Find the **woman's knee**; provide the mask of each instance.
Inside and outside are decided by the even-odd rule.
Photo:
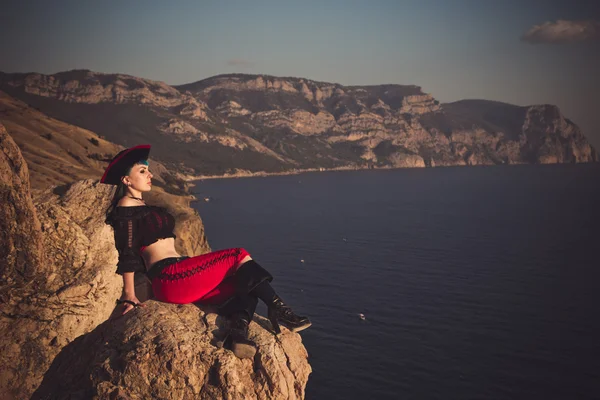
[[[246,256],[240,260],[240,264],[242,264],[251,260],[252,260],[252,257],[249,255]]]
[[[239,248],[238,264],[237,267],[241,266],[243,264],[248,261],[252,260],[252,258],[247,250],[243,248]]]
[[[237,250],[239,259],[243,259],[243,258],[251,256],[250,255],[250,253],[244,248],[238,248]]]

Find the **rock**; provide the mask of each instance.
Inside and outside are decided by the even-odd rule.
[[[366,111],[357,115],[349,112],[345,113],[337,119],[337,121],[342,131],[346,133],[349,137],[353,137],[353,135],[364,133],[366,131],[381,131],[385,132],[385,128],[383,125],[383,117],[377,114]]]
[[[18,286],[30,283],[37,283],[36,278],[40,269],[44,270],[43,239],[40,230],[40,223],[37,217],[30,193],[29,171],[26,163],[18,147],[8,134],[4,126],[0,123],[0,188],[0,261],[0,295],[4,298],[13,286]]]
[[[323,133],[333,128],[336,124],[334,117],[328,112],[320,112],[315,114],[302,110],[294,109],[286,112],[274,111],[266,111],[257,113],[252,115],[251,119],[267,127],[281,129],[285,128],[302,135],[310,136]]]
[[[204,121],[208,121],[209,118],[206,112],[208,106],[204,103],[200,102],[191,96],[189,95],[185,95],[179,110],[179,114],[182,116],[189,117],[195,120]]]
[[[32,399],[61,398],[82,399],[99,398],[180,399],[302,399],[311,368],[307,361],[308,356],[299,335],[284,329],[277,338],[269,331],[270,325],[265,318],[256,316],[250,325],[249,338],[257,343],[257,353],[254,359],[242,360],[235,357],[231,351],[217,347],[226,327],[222,318],[193,305],[175,305],[149,301],[147,307],[134,310],[120,318],[104,322],[92,331],[78,338],[64,348],[53,362]]]
[[[210,341],[214,338],[213,330],[222,326],[213,314],[202,314],[193,306],[185,307],[149,302],[147,308],[136,310],[117,321],[105,322],[116,313],[115,300],[122,292],[122,278],[115,273],[118,256],[115,249],[112,228],[104,223],[106,209],[111,199],[113,188],[93,180],[80,181],[39,192],[33,202],[30,195],[27,166],[11,137],[0,125],[0,187],[3,198],[0,208],[3,223],[0,240],[8,262],[3,265],[0,293],[0,364],[0,389],[3,399],[29,398],[37,388],[51,365],[48,379],[38,393],[63,398],[67,390],[72,398],[86,398],[90,384],[98,397],[135,398],[140,380],[149,378],[136,375],[136,371],[149,371],[155,374],[153,379],[178,393],[204,393],[204,398],[242,398],[253,390],[259,397],[302,398],[310,370],[299,336],[288,331],[278,341],[254,323],[251,329],[261,346],[260,355],[247,365],[238,360],[228,351],[216,348]],[[149,204],[166,206],[176,219],[176,249],[180,254],[195,255],[210,251],[199,214],[189,207],[189,198],[152,191],[145,196]],[[141,356],[131,339],[142,331],[150,332],[148,345],[173,350],[160,355],[160,366]],[[172,332],[188,332],[194,318],[201,325],[173,348]],[[150,296],[145,279],[136,280],[136,292],[141,300]],[[73,382],[70,388],[49,389],[47,382]],[[172,376],[185,377],[190,371],[198,372],[196,381],[172,380]],[[98,336],[126,338],[124,342],[98,340]],[[103,359],[100,364],[85,364],[110,353],[110,360]],[[62,361],[73,347],[76,354],[65,365]],[[162,397],[161,391],[140,397]],[[81,378],[81,371],[92,371],[91,375]],[[117,388],[114,383],[122,379],[125,386]],[[258,316],[256,322],[266,324]],[[233,389],[232,383],[242,382]],[[138,321],[128,326],[126,321]],[[136,313],[144,316],[136,320]]]
[[[115,298],[120,296],[122,281],[115,273],[117,257],[111,228],[104,224],[104,210],[108,203],[108,187],[89,180],[78,182],[69,186],[50,189],[40,195],[36,206],[41,228],[35,233],[41,235],[45,254],[45,262],[36,265],[36,290],[32,291],[27,283],[14,286],[3,303],[0,331],[3,340],[0,344],[0,362],[6,367],[0,382],[0,390],[11,394],[16,398],[27,396],[36,388],[53,358],[64,345],[92,329],[107,318],[113,310]],[[9,362],[15,359],[21,360],[18,364]]]
[[[216,111],[225,115],[228,117],[232,117],[243,116],[251,114],[251,111],[242,107],[240,104],[234,101],[228,101],[224,102],[216,108]]]
[[[184,121],[173,118],[168,121],[162,124],[159,128],[162,132],[170,134],[189,134],[193,135],[201,133],[200,131],[192,125]],[[206,136],[204,133],[204,141],[207,141]]]
[[[523,161],[532,161],[542,163],[588,162],[599,161],[598,155],[594,148],[586,141],[581,132],[574,124],[563,117],[558,107],[550,105],[539,105],[528,108],[523,127],[523,132],[520,138],[522,157]]]
[[[404,153],[396,152],[389,157],[394,167],[407,168],[421,168],[426,166],[424,160],[421,156],[414,154],[408,154]]]
[[[402,106],[400,110],[401,113],[424,114],[439,111],[441,108],[432,96],[424,94],[425,95],[413,95],[407,96],[402,99]]]

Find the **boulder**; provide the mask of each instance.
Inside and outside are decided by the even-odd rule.
[[[104,322],[92,331],[79,337],[62,349],[52,364],[32,399],[64,398],[75,399],[251,399],[302,399],[311,368],[307,361],[307,353],[299,336],[286,329],[277,337],[269,331],[270,323],[258,315],[250,325],[249,337],[257,343],[257,353],[253,359],[241,360],[219,345],[226,327],[222,319],[208,309],[191,305],[177,305],[148,301],[146,307],[136,309],[121,317]]]
[[[0,124],[0,184],[0,261],[0,294],[4,295],[13,287],[30,283],[36,276],[37,270],[43,266],[42,236],[40,230],[40,224],[35,212],[30,192],[29,172],[28,167],[18,147],[3,125]]]

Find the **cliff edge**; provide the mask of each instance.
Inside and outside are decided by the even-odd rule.
[[[258,354],[253,360],[239,360],[229,351],[218,347],[226,323],[209,310],[190,305],[180,306],[147,301],[147,307],[132,311],[123,317],[109,320],[122,287],[122,280],[115,272],[118,255],[115,249],[112,229],[104,223],[104,213],[109,203],[113,188],[90,179],[46,189],[31,199],[28,166],[12,138],[0,123],[0,249],[3,262],[0,268],[0,389],[4,399],[40,398],[151,398],[166,399],[193,396],[203,398],[302,398],[311,369],[299,335],[288,331],[276,338],[263,328],[267,325],[262,318],[256,317],[250,328],[250,334],[259,344]],[[157,192],[148,198],[152,204],[167,205],[176,218],[177,250],[189,256],[209,251],[200,217],[189,205],[189,200]]]
[[[62,398],[77,399],[103,398],[138,399],[301,399],[311,370],[307,360],[307,354],[299,335],[287,330],[277,337],[268,331],[270,325],[263,317],[256,317],[250,326],[249,337],[257,343],[257,354],[253,360],[240,360],[230,351],[219,348],[218,342],[223,333],[223,320],[208,309],[202,310],[193,305],[175,305],[149,301],[147,307],[134,310],[124,317],[105,322],[89,333],[77,338],[58,354],[32,399]]]

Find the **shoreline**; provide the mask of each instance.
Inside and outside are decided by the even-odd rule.
[[[509,164],[492,164],[470,165],[463,165],[459,164],[453,165],[425,166],[405,166],[401,167],[397,166],[367,167],[362,167],[350,166],[331,168],[312,168],[297,170],[274,172],[269,172],[261,171],[257,172],[245,171],[244,170],[233,173],[228,173],[221,175],[181,175],[185,182],[191,187],[197,186],[193,182],[198,181],[220,179],[227,179],[250,178],[276,176],[298,175],[303,173],[316,172],[354,171],[373,170],[419,169],[436,168],[467,167],[505,166],[532,165],[548,165],[571,164],[574,163],[543,163],[539,164],[517,163]],[[595,164],[600,162],[584,162],[575,164]]]
[[[320,168],[313,168],[298,170],[275,172],[257,171],[259,172],[243,171],[232,173],[227,173],[223,175],[184,175],[184,180],[187,182],[191,182],[200,180],[217,179],[253,178],[254,177],[280,176],[291,175],[296,175],[308,172],[319,172],[340,171],[357,170],[380,169],[385,169],[383,168],[370,168],[348,167],[339,167],[328,169]],[[398,168],[404,168],[403,166]]]

